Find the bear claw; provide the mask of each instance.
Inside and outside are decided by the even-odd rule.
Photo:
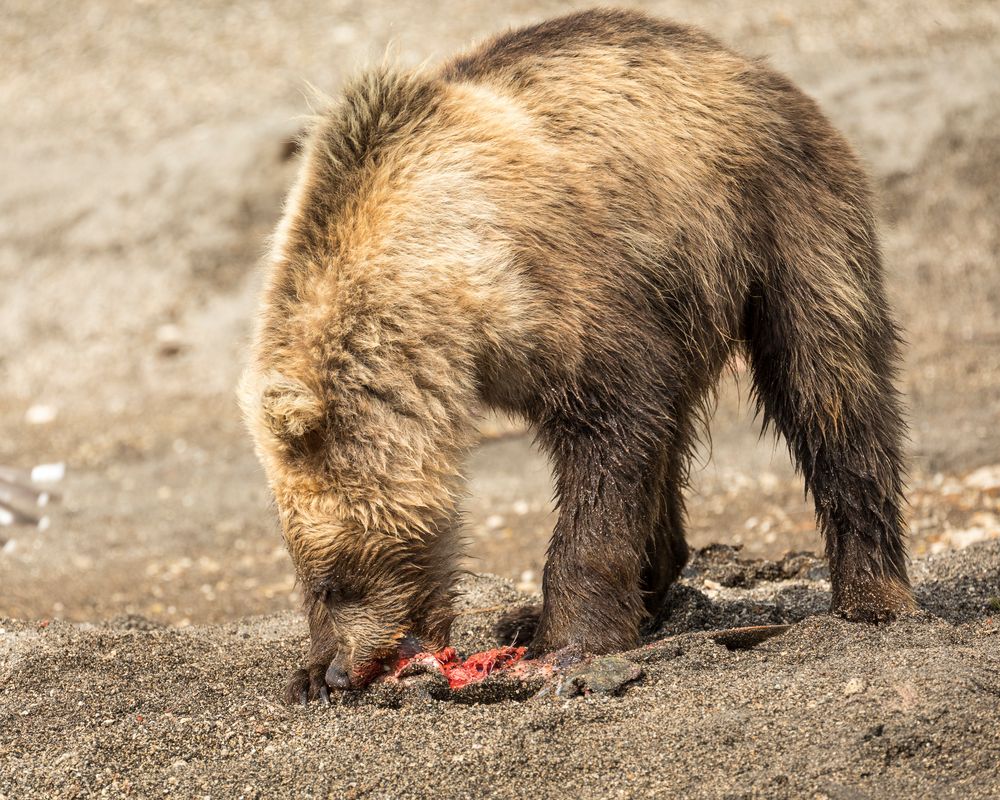
[[[318,700],[326,705],[330,704],[329,691],[324,678],[325,669],[320,666],[309,666],[311,667],[296,669],[285,688],[285,700],[290,705],[300,704],[304,706],[312,700]]]

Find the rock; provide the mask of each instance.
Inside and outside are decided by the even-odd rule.
[[[561,696],[572,696],[582,694],[593,694],[620,695],[625,691],[628,685],[640,679],[644,673],[640,666],[620,656],[611,655],[587,660],[570,669],[562,679],[554,694]]]

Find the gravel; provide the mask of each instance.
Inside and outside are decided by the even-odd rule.
[[[475,698],[438,700],[418,685],[394,694],[372,690],[335,699],[334,706],[286,707],[279,700],[282,681],[305,646],[302,622],[293,614],[258,617],[226,625],[165,628],[130,619],[99,625],[0,620],[0,798],[112,795],[244,797],[664,797],[996,797],[1000,790],[1000,620],[989,604],[998,591],[1000,544],[993,542],[921,560],[912,566],[923,613],[887,626],[852,625],[817,611],[829,602],[829,584],[820,576],[779,577],[707,592],[708,572],[690,569],[675,592],[678,604],[662,630],[639,650],[603,659],[591,692],[522,691],[505,672]],[[531,599],[494,576],[469,577],[454,643],[465,652],[491,645],[491,626],[503,610]],[[788,622],[787,631],[746,648],[716,643],[706,630]]]

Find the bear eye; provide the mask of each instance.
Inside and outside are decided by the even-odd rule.
[[[335,584],[325,588],[324,599],[325,603],[336,606],[349,604],[357,602],[361,599],[361,593],[355,588],[351,586],[343,584]]]

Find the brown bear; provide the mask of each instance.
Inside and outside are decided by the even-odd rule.
[[[328,689],[358,686],[409,637],[432,650],[447,642],[461,541],[457,532],[462,460],[474,439],[476,410],[486,405],[527,419],[552,459],[559,511],[544,572],[543,603],[530,649],[536,655],[565,648],[598,654],[633,647],[686,561],[683,490],[691,447],[721,371],[735,353],[747,357],[760,414],[784,436],[813,496],[831,567],[834,612],[851,620],[886,621],[914,606],[906,571],[901,499],[902,410],[894,384],[899,338],[887,304],[869,187],[856,157],[812,101],[772,68],[737,55],[698,30],[629,11],[578,12],[502,35],[431,70],[377,69],[349,85],[339,106],[316,117],[304,140],[300,172],[275,236],[252,356],[240,397],[275,497],[285,539],[305,594],[312,649],[288,686],[289,699],[327,697]]]

